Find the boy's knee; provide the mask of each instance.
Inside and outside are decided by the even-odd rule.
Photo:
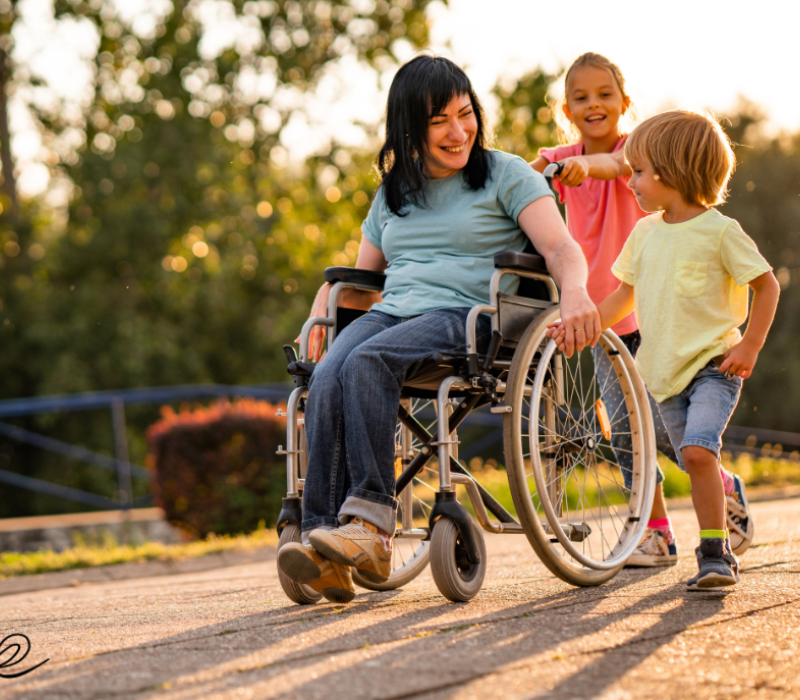
[[[681,454],[684,465],[689,473],[713,468],[716,469],[718,464],[718,460],[715,454],[706,448],[694,445],[690,445],[681,449]]]

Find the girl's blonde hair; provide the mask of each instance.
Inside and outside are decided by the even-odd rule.
[[[570,77],[573,72],[582,67],[589,66],[608,70],[616,82],[624,100],[630,98],[625,89],[625,80],[619,67],[604,56],[596,53],[587,52],[577,58],[565,73],[561,93],[558,97],[549,99],[550,108],[557,127],[556,136],[559,144],[564,145],[580,141],[582,137],[579,131],[563,112],[566,104]],[[623,116],[626,122],[620,133],[625,133],[634,127],[638,120],[638,112],[631,101]]]
[[[686,202],[703,206],[713,206],[724,203],[727,196],[727,187],[735,166],[735,158],[729,138],[712,114],[682,110],[672,110],[655,116],[644,121],[632,131],[624,146],[625,159],[632,164],[649,163],[664,185],[678,191]]]

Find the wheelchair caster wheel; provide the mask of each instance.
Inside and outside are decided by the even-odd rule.
[[[322,596],[307,586],[296,582],[289,578],[278,567],[279,580],[282,588],[289,599],[300,605],[308,605],[317,603]],[[289,524],[284,527],[279,540],[279,548],[290,542],[301,542],[300,529],[295,524]]]
[[[458,528],[454,522],[446,518],[441,518],[434,526],[431,538],[430,565],[435,584],[444,597],[454,602],[465,602],[471,600],[480,590],[485,577],[487,556],[485,542],[479,527],[470,519],[478,543],[481,560],[479,564],[473,564],[468,561],[466,551],[462,542]]]

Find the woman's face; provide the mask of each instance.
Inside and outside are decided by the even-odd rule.
[[[425,153],[423,158],[429,177],[435,179],[447,177],[455,174],[466,166],[478,131],[477,119],[469,95],[463,95],[454,97],[440,113],[432,115],[429,121]]]

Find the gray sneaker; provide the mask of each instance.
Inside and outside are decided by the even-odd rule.
[[[691,591],[718,591],[738,583],[740,579],[738,574],[739,564],[735,555],[731,553],[728,541],[720,538],[701,538],[700,546],[695,549],[699,569],[698,573],[687,581],[687,589]]]

